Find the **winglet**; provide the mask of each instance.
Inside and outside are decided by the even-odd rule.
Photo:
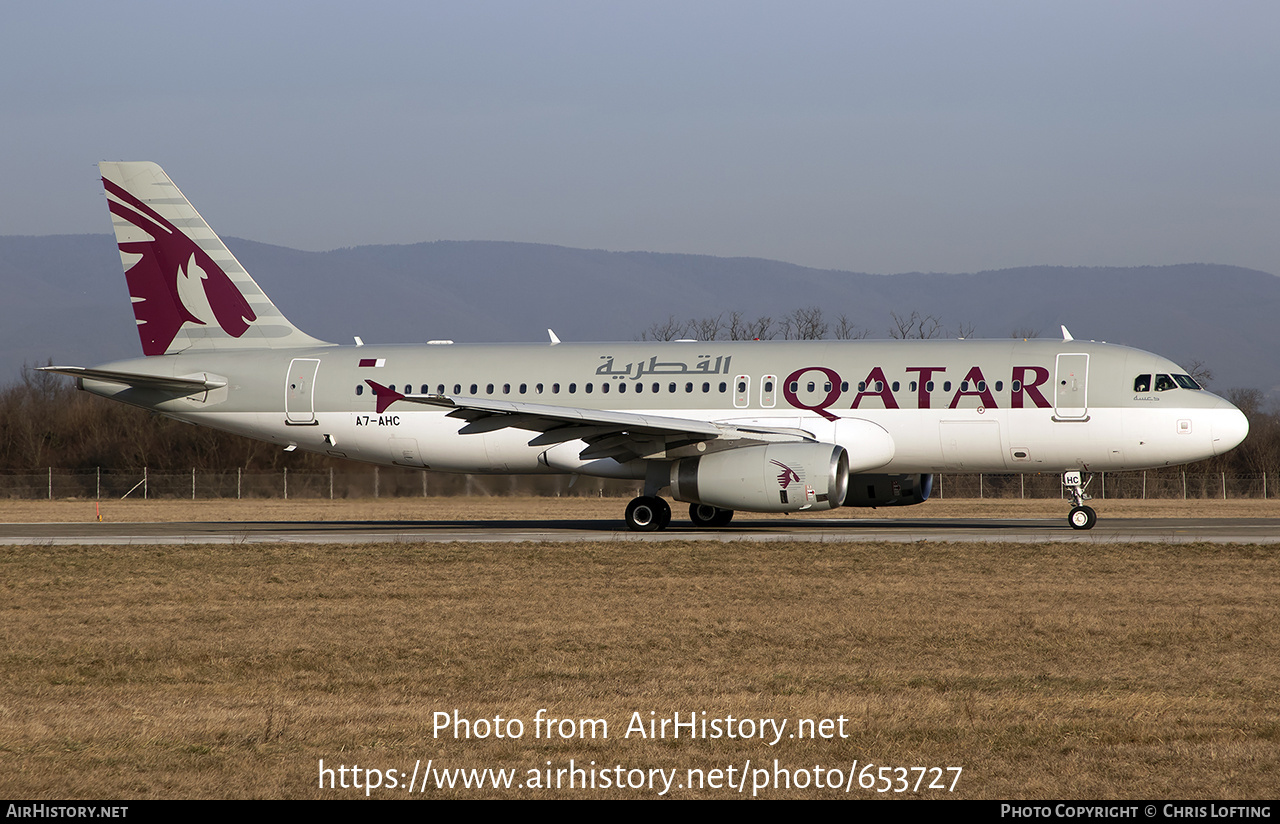
[[[391,388],[382,385],[372,380],[364,381],[369,385],[375,394],[376,398],[376,414],[382,414],[393,402],[405,399],[405,395]]]

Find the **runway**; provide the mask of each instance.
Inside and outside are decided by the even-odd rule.
[[[666,531],[648,533],[630,532],[618,520],[344,521],[171,522],[159,523],[26,523],[0,524],[0,545],[174,545],[288,543],[533,542],[628,541],[632,542],[713,541],[915,542],[919,541],[1053,543],[1280,543],[1280,519],[1225,518],[1221,519],[1126,518],[1100,519],[1094,529],[1080,532],[1067,526],[1064,518],[1015,520],[941,519],[744,519],[722,529],[699,529],[686,522],[674,521]]]

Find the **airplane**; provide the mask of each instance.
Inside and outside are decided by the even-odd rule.
[[[543,344],[459,344],[442,339],[417,345],[340,345],[313,338],[292,324],[257,284],[159,166],[149,162],[102,162],[101,175],[145,357],[91,367],[49,366],[44,370],[74,376],[80,389],[174,418],[298,449],[375,464],[462,473],[553,473],[635,480],[644,490],[625,507],[625,525],[636,532],[665,529],[673,513],[662,492],[689,506],[690,521],[700,528],[724,527],[736,511],[787,513],[919,504],[928,499],[937,472],[1061,473],[1071,504],[1067,521],[1073,529],[1091,529],[1097,520],[1086,493],[1089,472],[1156,468],[1208,459],[1236,447],[1248,433],[1247,418],[1229,402],[1205,390],[1175,362],[1135,348],[1075,340],[1063,326],[1063,340],[719,341],[576,343],[551,339]]]

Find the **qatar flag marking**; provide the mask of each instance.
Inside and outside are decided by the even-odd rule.
[[[383,367],[385,364],[385,359],[381,358],[375,359],[367,358],[365,359],[360,359],[358,366],[361,367]]]

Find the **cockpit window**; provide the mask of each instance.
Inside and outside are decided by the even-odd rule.
[[[1177,385],[1171,376],[1163,374],[1158,374],[1155,380],[1155,391],[1160,392],[1175,389]]]
[[[1185,374],[1174,374],[1174,378],[1179,386],[1185,389],[1199,390],[1203,388],[1190,376]]]
[[[1136,376],[1134,383],[1134,393],[1145,393],[1150,391],[1151,376],[1147,374]]]

